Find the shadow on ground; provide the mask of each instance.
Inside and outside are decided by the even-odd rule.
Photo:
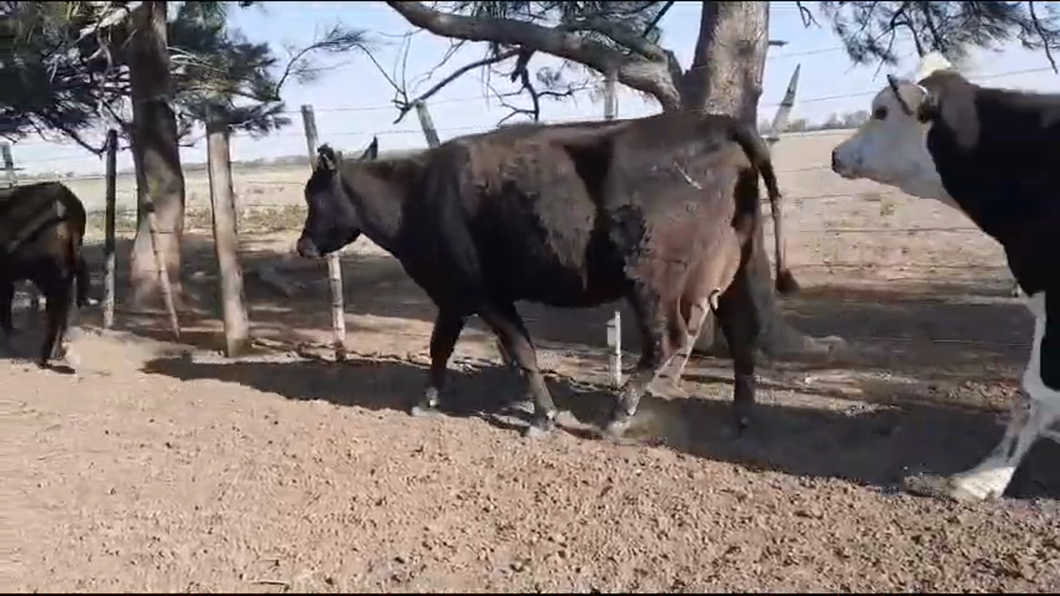
[[[972,466],[996,443],[1001,433],[997,415],[980,410],[903,400],[897,395],[889,406],[862,402],[835,403],[830,408],[761,402],[753,429],[741,437],[733,437],[728,424],[731,414],[728,385],[721,399],[645,397],[630,436],[643,442],[658,444],[696,456],[801,476],[840,478],[884,489],[893,488],[900,478],[915,472],[951,473]],[[405,362],[357,359],[342,365],[308,362],[197,363],[187,358],[153,359],[143,370],[184,380],[212,379],[239,384],[297,400],[323,400],[340,405],[375,410],[407,411],[410,403],[421,395],[426,378],[426,368]],[[506,406],[522,397],[522,386],[510,370],[494,366],[469,373],[451,370],[443,411],[452,417],[478,416],[505,428],[516,428],[510,416],[503,415]],[[547,381],[558,406],[573,415],[563,423],[568,431],[591,441],[613,405],[613,395],[606,390],[577,387],[568,380],[554,376]],[[1042,440],[1027,458],[1007,494],[1023,498],[1043,497],[1060,498],[1060,471],[1046,464],[1060,457],[1060,446]]]
[[[915,373],[919,371],[956,372],[966,368],[972,374],[1009,375],[1013,366],[1021,367],[1028,351],[1032,320],[1021,300],[998,297],[992,280],[986,280],[984,293],[970,299],[967,285],[938,282],[888,284],[886,288],[808,287],[796,296],[780,301],[785,319],[800,330],[819,337],[834,335],[844,338],[855,348],[841,355],[847,365],[880,366]],[[246,250],[240,255],[245,271],[245,288],[252,326],[270,333],[282,328],[325,332],[330,330],[329,298],[325,263],[274,252]],[[424,292],[408,279],[398,262],[389,256],[351,255],[343,257],[346,318],[367,315],[432,323],[437,310]],[[518,305],[536,342],[606,349],[605,323],[616,309],[622,312],[624,349],[634,354],[640,349],[633,316],[623,301],[592,309],[559,309],[524,303]],[[185,302],[181,320],[219,323],[216,267],[211,240],[201,234],[186,236],[183,278]],[[154,323],[162,313],[157,308],[150,312],[118,314],[118,327],[166,340],[169,332]],[[259,278],[264,265],[268,265],[292,283],[294,291],[286,297]],[[124,303],[123,289],[128,286],[125,263],[132,242],[120,241],[118,247],[118,305]],[[101,246],[86,245],[86,255],[92,263],[102,263]],[[87,312],[86,324],[99,325],[99,308]],[[94,271],[94,296],[101,298],[101,273]],[[473,317],[468,328],[487,331],[482,323]],[[220,347],[220,338],[209,345]]]
[[[985,294],[969,300],[966,289],[928,283],[868,289],[813,286],[782,302],[786,319],[798,328],[817,336],[838,335],[854,347],[830,362],[774,362],[761,365],[762,387],[789,397],[762,400],[753,432],[738,439],[730,437],[731,365],[727,360],[701,359],[688,371],[686,388],[714,386],[718,398],[666,399],[646,396],[633,436],[698,456],[799,475],[842,478],[877,487],[891,487],[904,475],[923,470],[946,474],[971,466],[993,447],[1002,432],[997,417],[1010,400],[1027,353],[1032,320],[1021,301]],[[188,358],[156,358],[143,370],[182,379],[219,379],[300,400],[320,399],[349,406],[404,411],[421,393],[427,376],[423,367],[409,363],[356,357],[342,365],[306,361],[198,363]],[[326,336],[330,329],[326,264],[265,252],[245,252],[240,259],[248,273],[269,262],[298,288],[284,297],[250,273],[246,274],[246,293],[255,335],[278,338],[285,346]],[[436,311],[426,295],[407,278],[397,261],[385,256],[351,255],[343,258],[348,336],[369,330],[360,314],[402,321],[432,322]],[[602,371],[606,342],[603,325],[617,306],[622,310],[627,363],[635,361],[637,339],[629,311],[622,304],[584,310],[563,310],[520,304],[535,341],[542,346],[567,346],[597,355]],[[184,334],[180,342],[213,351],[221,344],[216,304],[216,269],[210,243],[190,236],[186,242]],[[452,369],[447,406],[450,415],[465,416],[498,411],[504,401],[522,395],[522,385],[508,369],[486,367],[469,374]],[[554,375],[548,383],[559,405],[573,414],[571,431],[588,438],[612,408],[613,394]],[[1030,454],[1010,488],[1010,495],[1060,497],[1060,472],[1044,464],[1060,458],[1059,446],[1042,440]],[[119,329],[160,340],[171,340],[161,313],[118,313]],[[807,380],[854,370],[854,395]],[[90,326],[99,324],[97,308],[82,318]],[[510,417],[490,415],[497,424],[513,427]],[[98,246],[88,247],[89,259],[101,263]],[[119,262],[128,254],[129,242],[119,245]],[[423,334],[422,351],[427,350],[428,336]],[[485,329],[474,319],[468,327]]]

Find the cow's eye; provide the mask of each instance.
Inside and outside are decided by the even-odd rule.
[[[881,106],[874,109],[873,114],[873,118],[877,120],[883,120],[887,117],[888,111],[885,106]]]

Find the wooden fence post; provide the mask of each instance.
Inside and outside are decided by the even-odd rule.
[[[10,143],[6,142],[2,142],[0,145],[0,153],[2,153],[2,157],[6,173],[7,183],[8,187],[14,187],[17,183],[16,169],[14,163]]]
[[[116,178],[117,130],[109,129],[107,135],[107,145],[105,191],[105,228],[104,251],[104,282],[103,323],[104,329],[112,328],[114,320],[115,295],[116,241]]]
[[[607,345],[611,349],[610,360],[610,380],[615,390],[622,385],[622,346],[621,311],[616,309],[612,317],[607,324]],[[604,99],[605,99],[604,114],[605,120],[610,121],[617,117],[617,70],[611,69],[606,73]]]
[[[207,129],[208,172],[210,188],[215,253],[219,267],[221,307],[224,323],[225,347],[226,358],[234,358],[243,353],[249,344],[249,323],[245,303],[243,277],[238,258],[238,238],[229,145],[230,133],[228,122],[218,110],[212,109],[208,112]]]
[[[422,101],[415,102],[415,109],[427,142],[429,147],[433,148],[440,145],[440,140],[427,107]]]
[[[154,209],[153,199],[147,206],[147,217],[153,252],[160,282],[162,298],[170,320],[170,326],[175,338],[179,339],[181,334],[180,327],[172,292],[172,288],[165,259],[161,251],[161,244],[159,237],[157,218]]]
[[[344,361],[346,357],[344,298],[341,264],[337,250],[327,256],[328,275],[331,298],[331,307],[333,334],[333,345],[336,361]],[[315,166],[316,162],[318,143],[318,137],[314,114],[312,106],[308,104],[302,104],[301,111],[307,145],[307,150],[311,167]]]

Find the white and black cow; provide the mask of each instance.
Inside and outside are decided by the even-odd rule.
[[[1060,438],[1053,426],[1060,420],[1060,96],[977,86],[958,73],[942,55],[934,53],[923,58],[914,80],[901,80],[889,75],[888,84],[873,99],[871,119],[832,152],[832,170],[847,179],[865,178],[897,188],[910,195],[939,200],[964,212],[978,227],[1002,245],[1013,276],[1027,296],[1027,305],[1035,318],[1033,345],[1021,384],[1024,395],[1018,399],[1000,444],[976,467],[945,479],[921,477],[908,479],[906,487],[914,491],[963,500],[993,499],[1003,494],[1024,456],[1038,437]]]

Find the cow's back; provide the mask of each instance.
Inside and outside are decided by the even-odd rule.
[[[732,127],[738,123],[709,115],[673,113],[655,116],[632,124],[614,136],[610,169],[605,189],[605,206],[614,229],[613,238],[619,250],[636,250],[640,242],[649,241],[655,243],[653,250],[664,250],[682,255],[703,252],[707,247],[699,244],[712,242],[712,230],[720,226],[731,226],[737,212],[758,214],[760,209],[757,182],[758,173],[739,144],[733,140]],[[737,192],[737,185],[742,179],[750,192]]]
[[[525,127],[455,139],[434,150],[425,169],[421,190],[408,198],[416,207],[404,209],[403,234],[417,245],[419,254],[402,257],[406,271],[437,300],[460,300],[471,296],[437,296],[433,294],[453,291],[492,294],[506,299],[540,301],[560,306],[592,304],[616,299],[621,270],[617,267],[604,279],[598,279],[602,266],[593,242],[607,235],[598,234],[597,217],[599,211],[568,154],[556,140],[586,134],[616,126],[605,123],[599,126]],[[437,258],[445,263],[444,269],[435,265]]]
[[[72,224],[79,237],[84,236],[86,215],[82,202],[64,185],[57,182],[43,182],[0,190],[0,251],[16,249],[19,244],[29,238],[42,227],[60,222]]]

